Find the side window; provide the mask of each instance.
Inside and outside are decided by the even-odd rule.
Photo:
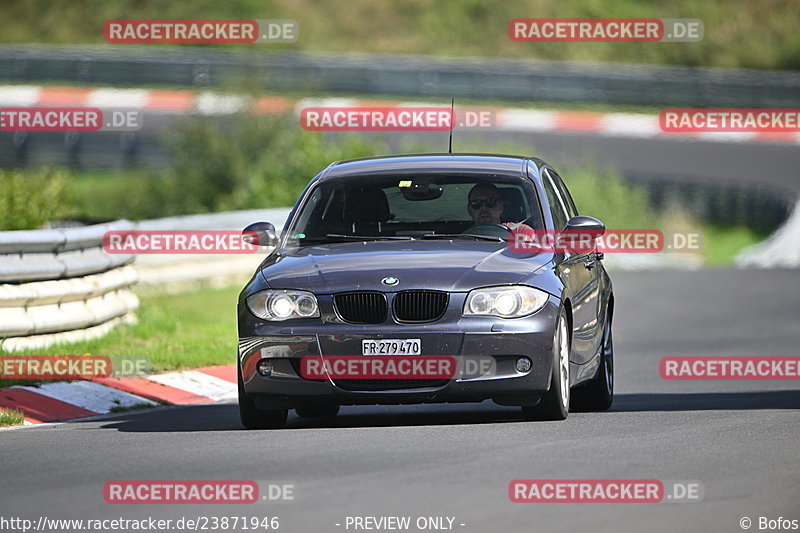
[[[551,178],[546,170],[542,172],[543,179],[542,180],[544,186],[554,223],[555,229],[560,230],[565,227],[568,219],[569,218],[563,202],[556,190]]]
[[[551,169],[548,172],[552,178],[555,185],[562,199],[564,200],[565,206],[570,218],[578,215],[579,213],[569,192],[559,175]]]

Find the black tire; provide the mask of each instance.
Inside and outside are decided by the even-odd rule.
[[[237,370],[238,378],[238,400],[240,417],[242,425],[247,429],[279,429],[284,427],[286,423],[288,415],[288,409],[274,410],[262,410],[257,408],[252,399],[245,393],[240,366]]]
[[[604,328],[601,346],[601,361],[597,374],[591,381],[576,388],[573,392],[571,409],[581,411],[602,411],[607,410],[612,406],[614,395],[614,373],[613,352],[612,323],[611,316],[609,313]]]
[[[297,416],[304,418],[310,418],[331,417],[336,416],[339,412],[340,406],[335,404],[307,404],[305,405],[299,406],[295,409]]]
[[[522,406],[523,417],[527,420],[552,421],[564,420],[568,417],[570,402],[569,369],[569,356],[571,352],[571,344],[565,310],[561,309],[557,323],[553,345],[553,366],[549,391],[542,395],[540,402],[534,406]],[[566,364],[563,363],[566,357]]]

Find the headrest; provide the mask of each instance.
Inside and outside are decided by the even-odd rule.
[[[387,198],[383,190],[378,188],[361,188],[348,190],[344,213],[346,222],[387,222],[390,218],[390,212]]]
[[[517,188],[499,188],[500,197],[503,202],[503,212],[501,215],[502,222],[519,222],[527,218],[525,211],[524,199],[521,191]]]

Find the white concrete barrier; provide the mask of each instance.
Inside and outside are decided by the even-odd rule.
[[[123,221],[78,228],[0,232],[0,350],[12,351],[33,347],[43,347],[69,339],[75,341],[90,337],[122,321],[131,322],[139,303],[131,288],[138,280],[136,270],[129,264],[135,259],[133,255],[107,254],[102,247],[103,234],[110,230],[129,230],[135,227],[134,223]]]

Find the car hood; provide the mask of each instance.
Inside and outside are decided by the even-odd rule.
[[[285,249],[267,258],[261,267],[261,272],[270,287],[278,289],[300,289],[322,294],[353,290],[373,290],[391,292],[407,289],[430,289],[459,292],[482,286],[517,283],[552,259],[549,253],[524,255],[510,252],[505,244],[468,241],[374,241],[370,242],[338,243],[330,245]],[[386,277],[396,277],[399,281],[395,286],[387,286],[381,282]]]

